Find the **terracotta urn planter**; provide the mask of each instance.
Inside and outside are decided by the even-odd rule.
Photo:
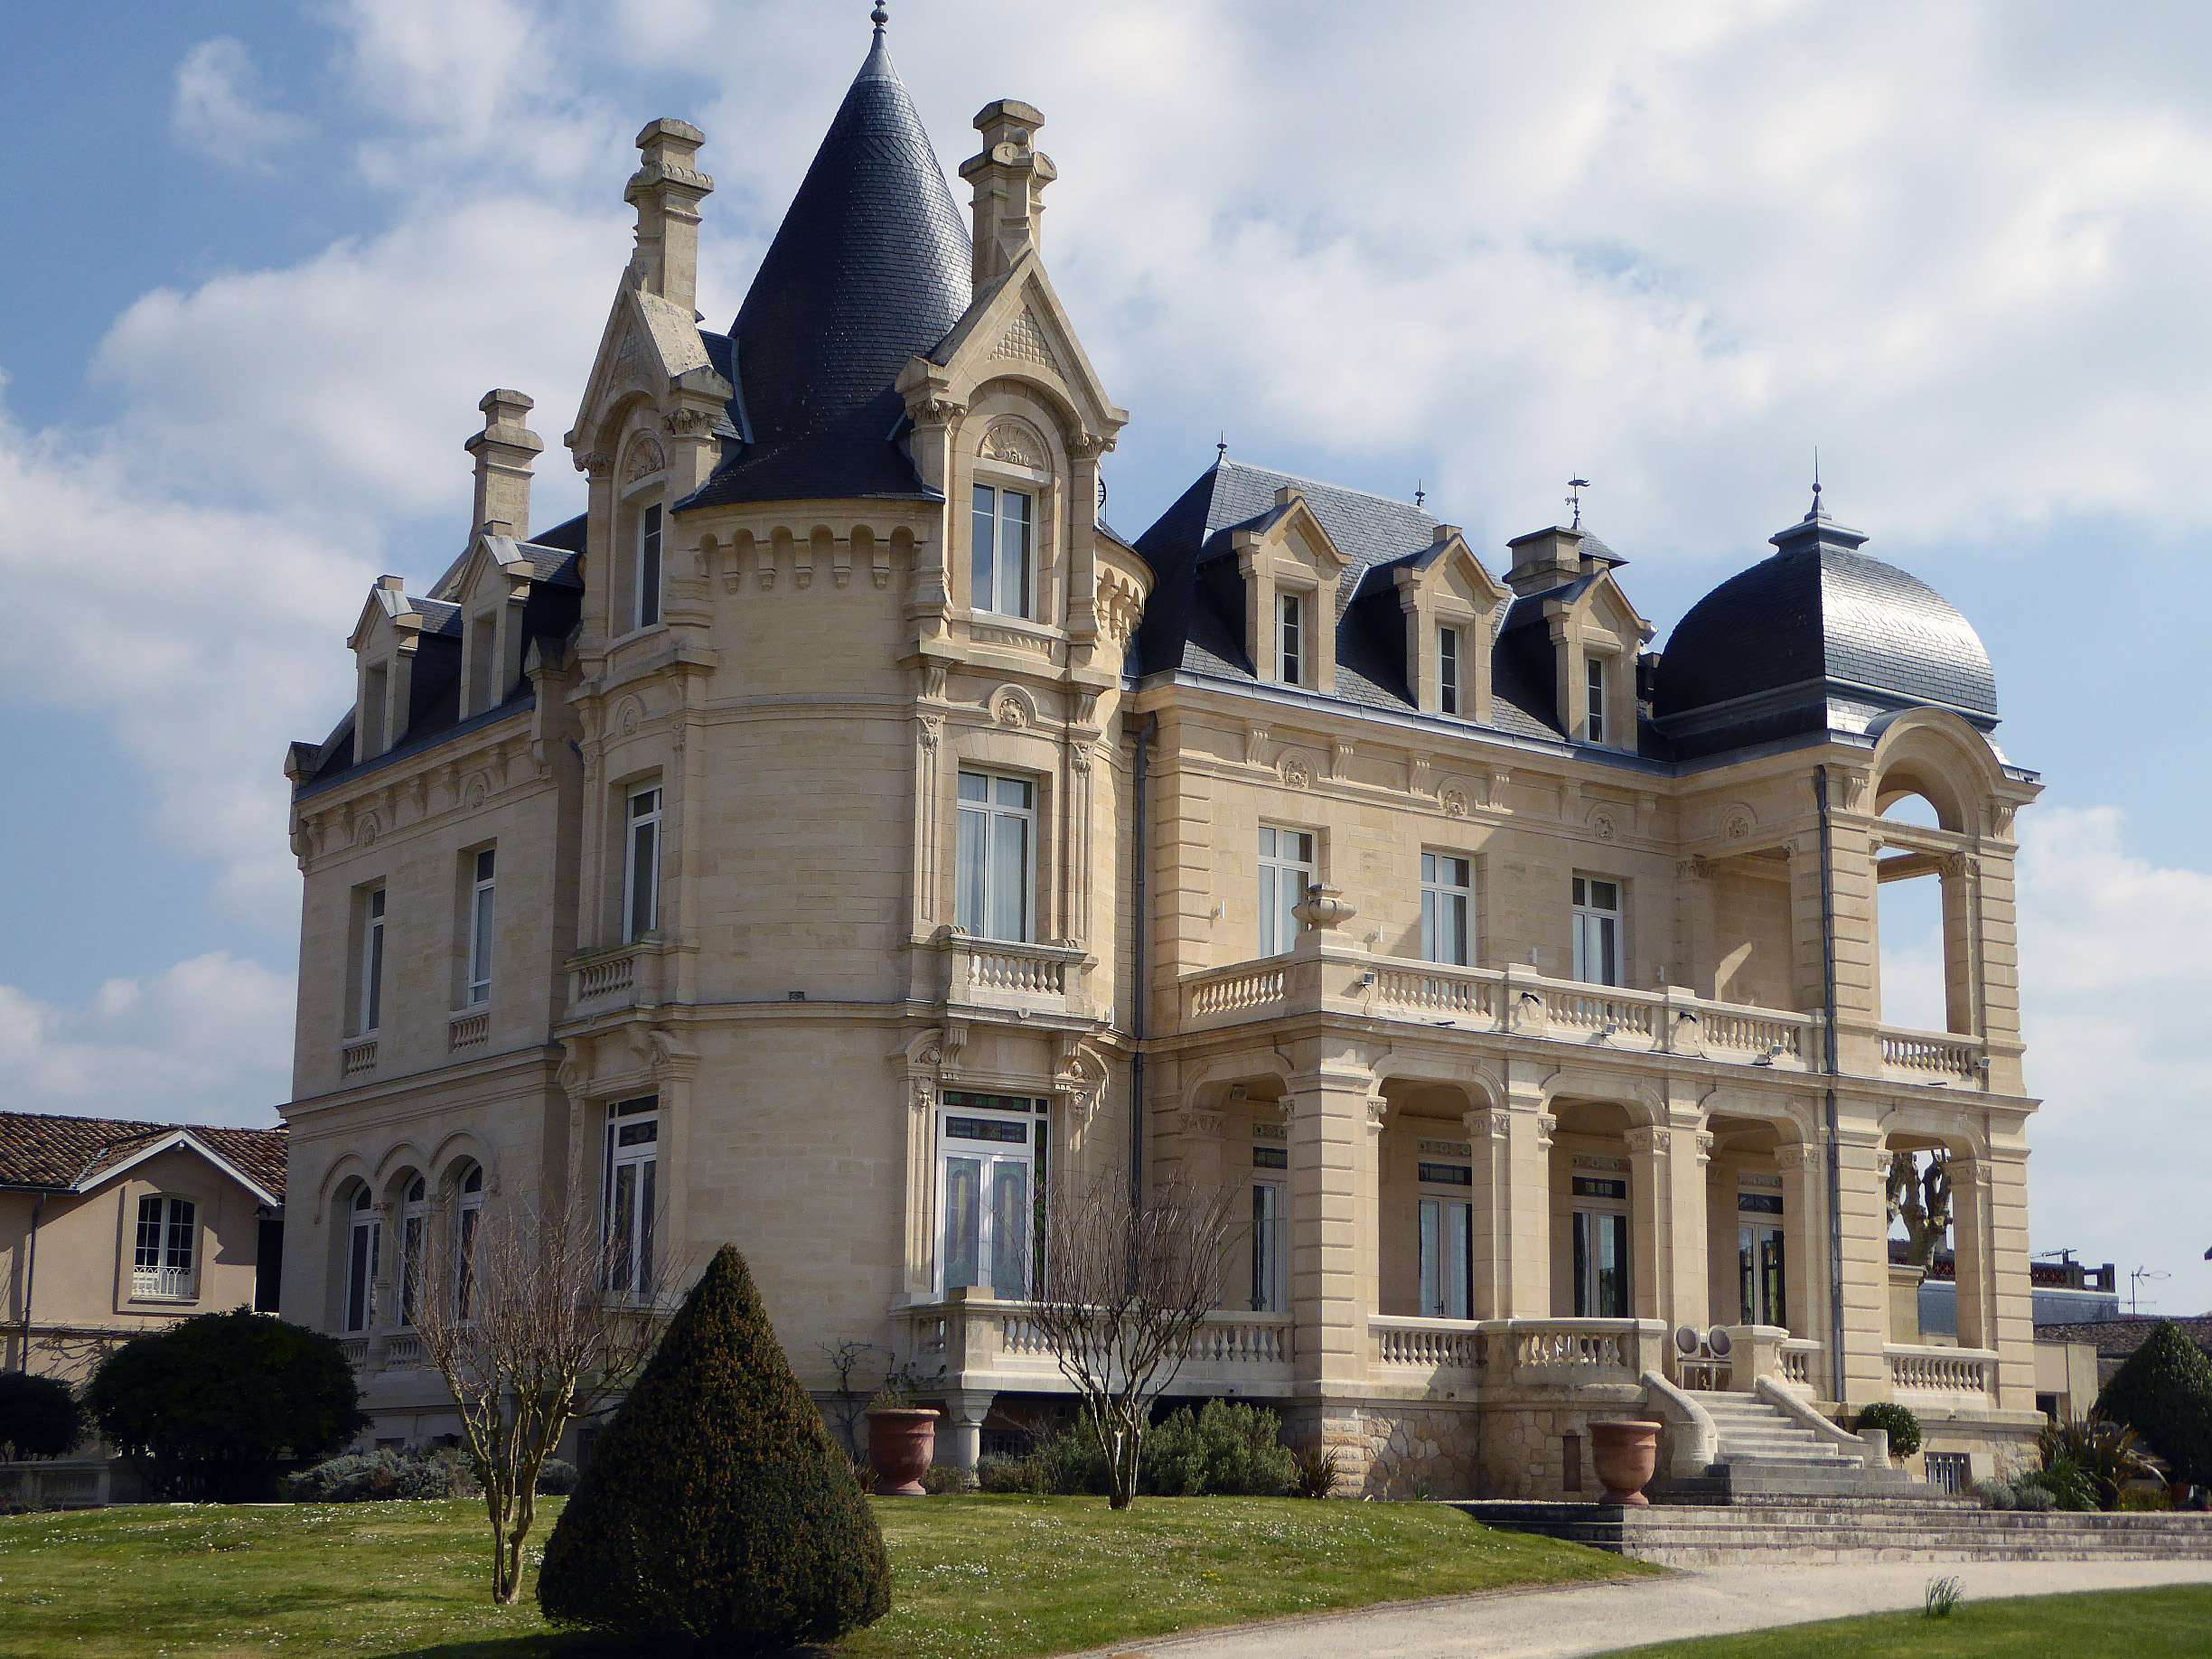
[[[939,1413],[933,1408],[877,1407],[867,1411],[869,1459],[878,1476],[875,1491],[877,1495],[924,1495],[921,1477],[933,1462],[934,1439]]]
[[[1664,1425],[1656,1422],[1635,1420],[1592,1420],[1588,1423],[1595,1470],[1605,1489],[1599,1503],[1628,1506],[1647,1506],[1649,1502],[1642,1491],[1655,1472],[1658,1436]]]

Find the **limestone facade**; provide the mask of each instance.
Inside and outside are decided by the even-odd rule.
[[[1825,674],[1818,726],[1736,742],[1727,699],[1670,716],[1614,554],[1577,525],[1516,539],[1503,574],[1420,510],[1222,461],[1151,532],[1129,542],[1099,519],[1099,465],[1122,426],[1045,269],[1038,112],[1007,101],[979,115],[971,225],[951,221],[942,173],[886,177],[853,135],[920,133],[879,40],[732,336],[694,322],[702,134],[664,119],[640,135],[636,235],[566,448],[590,483],[585,516],[531,539],[530,399],[490,393],[467,548],[424,597],[385,577],[355,630],[359,703],[325,742],[293,746],[294,842],[305,879],[284,1311],[351,1342],[386,1439],[437,1432],[441,1401],[400,1315],[410,1218],[570,1190],[680,1259],[740,1245],[801,1374],[827,1400],[840,1344],[912,1367],[946,1403],[963,1461],[1017,1402],[1065,1392],[1022,1318],[1036,1196],[1059,1177],[1124,1167],[1228,1185],[1249,1217],[1209,1337],[1176,1392],[1270,1401],[1343,1456],[1350,1490],[1538,1495],[1574,1489],[1589,1417],[1639,1409],[1648,1375],[1700,1382],[1699,1341],[1732,1330],[1737,1388],[1766,1373],[1832,1409],[1902,1397],[1986,1449],[2012,1442],[2034,1420],[2011,821],[2039,785],[1992,747],[1993,705]],[[1889,1327],[1884,1160],[1907,1148],[1948,1150],[1958,1194],[1958,1345],[1899,1343]],[[1950,1008],[1943,1033],[1883,1023],[1877,888],[1923,875],[1943,884]],[[801,351],[814,306],[853,305],[905,342],[839,412],[828,392],[801,417],[764,362],[853,386]],[[844,257],[923,272],[892,298],[798,284],[801,246],[871,236]],[[1815,511],[1776,556],[1846,568],[1862,540]],[[824,218],[837,169],[874,168],[844,183],[886,209],[897,235]],[[806,304],[762,323],[787,277]],[[958,282],[937,314],[913,294]]]

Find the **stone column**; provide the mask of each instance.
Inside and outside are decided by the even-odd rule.
[[[1993,1148],[1988,1159],[1976,1164],[1985,1240],[1988,1314],[1983,1345],[1999,1354],[1999,1392],[1994,1403],[2008,1411],[2032,1411],[2035,1403],[2032,1294],[2029,1265],[2025,1152]]]
[[[1889,1396],[1888,1368],[1882,1351],[1889,1331],[1888,1217],[1883,1140],[1871,1121],[1859,1116],[1860,1102],[1844,1102],[1841,1129],[1841,1173],[1844,1308],[1846,1403],[1852,1408]],[[1823,1341],[1827,1341],[1828,1310],[1824,1298],[1820,1311]],[[1828,1237],[1823,1230],[1819,1245],[1825,1256]]]
[[[1821,1341],[1824,1354],[1830,1344],[1827,1296],[1827,1242],[1824,1150],[1817,1141],[1785,1144],[1777,1148],[1776,1161],[1783,1185],[1785,1252],[1785,1290],[1788,1325],[1793,1336]],[[1823,1377],[1818,1382],[1825,1397],[1833,1398],[1832,1380]],[[1732,1317],[1741,1312],[1739,1304],[1726,1310]]]
[[[1512,1063],[1507,1109],[1492,1115],[1492,1196],[1489,1207],[1493,1234],[1495,1317],[1542,1318],[1552,1317],[1551,1273],[1551,1147],[1554,1119],[1546,1111],[1538,1068]]]
[[[1368,1321],[1373,1301],[1373,1194],[1375,1152],[1370,1101],[1375,1098],[1373,1073],[1362,1055],[1332,1046],[1299,1068],[1289,1083],[1290,1290],[1296,1326],[1297,1375],[1302,1392],[1356,1392],[1368,1380]]]
[[[947,1395],[943,1402],[947,1421],[948,1454],[942,1459],[972,1477],[979,1457],[981,1428],[995,1400],[995,1392],[956,1392]]]

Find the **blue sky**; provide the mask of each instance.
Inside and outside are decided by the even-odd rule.
[[[1815,443],[1833,511],[1966,611],[1996,661],[2007,751],[2050,785],[2020,825],[2030,1083],[2049,1101],[2035,1128],[2036,1244],[2162,1270],[2161,1306],[2211,1307],[2205,945],[2212,914],[2198,623],[2212,599],[2212,496],[2199,483],[2211,424],[2212,94],[2198,84],[2212,23],[2199,8],[1788,4],[1344,6],[1163,0],[1031,13],[1023,31],[969,0],[899,0],[893,51],[949,166],[969,155],[970,112],[1000,95],[1037,103],[1061,176],[1047,202],[1046,259],[1131,427],[1109,464],[1110,518],[1134,533],[1208,462],[1218,433],[1244,458],[1402,496],[1419,485],[1488,553],[1554,517],[1569,474],[1590,476],[1589,523],[1630,560],[1629,592],[1662,629],[1802,511]],[[645,119],[683,114],[708,132],[702,309],[721,326],[867,44],[866,5],[333,0],[314,5],[94,5],[14,16],[0,80],[0,778],[14,880],[0,904],[0,1098],[42,1110],[267,1122],[286,1092],[297,883],[283,842],[282,743],[326,731],[347,693],[344,635],[379,571],[426,583],[461,545],[475,398],[496,383],[539,398],[540,523],[581,499],[559,445],[630,242],[620,195]],[[1923,919],[1896,922],[1899,995],[1927,997],[1936,972]]]

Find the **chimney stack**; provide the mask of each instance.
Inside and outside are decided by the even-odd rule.
[[[1512,539],[1507,544],[1513,558],[1505,581],[1515,594],[1524,596],[1551,590],[1577,579],[1585,570],[1581,551],[1585,535],[1575,529],[1555,526]]]
[[[533,407],[533,400],[517,390],[496,389],[487,393],[477,407],[487,415],[483,430],[467,440],[465,447],[475,458],[473,530],[521,541],[529,539],[530,491],[534,459],[544,447],[539,436],[524,426],[523,418]]]
[[[1049,157],[1033,148],[1034,134],[1045,122],[1038,109],[1016,100],[1003,99],[989,104],[974,117],[973,127],[983,136],[983,152],[962,164],[960,175],[973,187],[973,282],[978,292],[1007,273],[1026,251],[1041,248],[1042,194],[1057,172]]]
[[[696,312],[698,204],[714,188],[713,179],[692,166],[706,136],[696,127],[676,118],[661,118],[647,125],[635,139],[642,163],[627,184],[624,200],[636,207],[638,218],[633,270],[637,284],[690,315]]]

